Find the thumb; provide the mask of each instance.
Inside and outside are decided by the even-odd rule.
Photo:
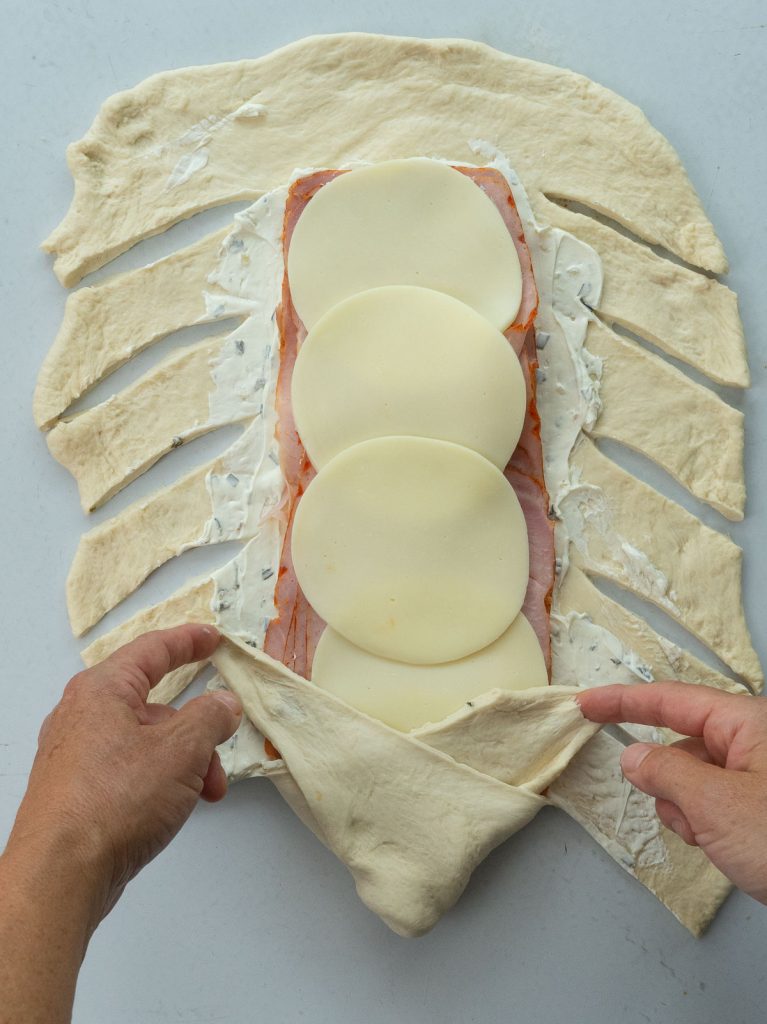
[[[724,770],[702,760],[683,748],[638,742],[627,747],[621,756],[621,768],[626,779],[643,792],[657,799],[675,804],[691,821],[691,825],[696,828],[695,818],[717,801],[716,797],[724,791],[722,785]]]
[[[171,731],[180,747],[207,759],[204,763],[208,764],[216,746],[232,736],[238,727],[242,717],[242,706],[238,698],[230,691],[220,691],[200,696],[186,702],[167,724],[167,728]]]

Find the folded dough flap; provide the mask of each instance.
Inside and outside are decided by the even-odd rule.
[[[564,769],[575,754],[597,730],[598,726],[585,720],[573,698],[578,687],[549,686],[522,691],[492,691],[477,698],[440,722],[423,726],[410,734],[424,743],[447,754],[456,761],[510,785],[542,793]]]
[[[262,653],[226,637],[212,659],[228,687],[239,696],[252,723],[278,747],[293,781],[285,797],[303,820],[350,869],[362,900],[398,934],[415,937],[428,931],[461,895],[473,870],[494,847],[527,824],[547,801],[538,794],[598,728],[584,720],[574,700],[575,688],[557,688],[542,701],[530,692],[492,694],[436,727],[424,727],[421,738],[398,732],[366,716]],[[472,760],[495,771],[503,745],[525,784],[508,784],[455,758],[464,752],[458,734],[472,735],[472,728],[488,757],[474,751]],[[454,756],[431,746],[430,729],[438,744]],[[560,728],[551,728],[549,715],[558,719]]]

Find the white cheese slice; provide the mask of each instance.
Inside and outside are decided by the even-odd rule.
[[[443,293],[413,286],[387,286],[363,292],[344,300],[321,317],[301,346],[292,377],[292,407],[299,435],[315,467],[320,468],[341,451],[361,441],[383,436],[410,435],[446,440],[469,447],[501,468],[505,467],[520,437],[526,408],[526,388],[519,360],[505,336],[469,306]]]
[[[538,638],[525,616],[520,613],[508,629],[492,644],[460,660],[434,665],[413,665],[378,657],[352,644],[332,629],[327,628],[320,639],[313,659],[312,682],[365,713],[405,733],[429,722],[438,722],[478,696],[492,690],[523,690],[548,684],[547,670]]]
[[[381,656],[420,665],[457,660],[496,641],[520,611],[528,582],[529,560],[527,528],[518,499],[503,475],[493,464],[467,448],[447,442],[415,437],[391,437],[367,441],[341,452],[312,481],[297,507],[292,534],[292,555],[298,581],[311,605],[325,621],[354,644]]]
[[[288,277],[294,305],[305,326],[310,329],[326,311],[352,294],[385,284],[409,284],[432,288],[453,295],[485,316],[501,331],[514,321],[521,302],[522,274],[513,240],[494,204],[472,180],[443,162],[421,158],[383,162],[343,173],[319,190],[298,218],[288,253]]]

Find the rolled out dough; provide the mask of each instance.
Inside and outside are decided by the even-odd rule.
[[[659,244],[693,265],[719,272],[727,268],[723,250],[673,150],[634,106],[573,72],[510,57],[473,42],[344,35],[304,40],[259,60],[165,73],[107,101],[86,137],[69,150],[76,192],[71,210],[45,246],[57,255],[56,273],[68,285],[144,238],[201,209],[286,184],[296,166],[339,167],[349,161],[434,156],[455,162],[475,162],[474,139],[485,139],[511,157],[541,222],[563,227],[593,245],[604,265],[605,287],[594,309],[608,324],[621,325],[715,380],[743,388],[749,380],[736,296],[722,284],[649,250],[640,240]],[[195,298],[213,250],[201,243],[142,270],[115,278],[71,297],[64,326],[39,381],[35,417],[47,430],[71,401],[144,346],[171,331],[213,315]],[[709,396],[702,400],[717,422],[728,425],[728,444],[713,463],[700,454],[690,388],[680,388],[691,427],[683,441],[697,454],[689,461],[658,438],[657,419],[636,424],[633,431],[615,408],[615,395],[641,392],[649,362],[604,341],[606,415],[600,430],[651,455],[704,500],[736,518],[742,505],[742,425]],[[575,561],[590,573],[606,572],[625,586],[637,568],[665,595],[712,645],[721,644],[718,594],[701,578],[696,601],[676,602],[674,580],[686,578],[688,549],[664,533],[643,560],[627,529],[626,548],[605,547],[594,533]],[[164,408],[148,447],[142,436],[152,409],[131,418],[130,389],[113,404],[125,417],[119,444],[135,456],[112,469],[101,455],[87,468],[87,421],[63,423],[56,437],[85,490],[86,506],[106,499],[166,445]],[[586,612],[663,673],[733,688],[738,685],[705,667],[597,592],[577,569],[570,569],[565,590],[573,615]],[[620,823],[610,809],[621,792],[612,745],[604,744],[574,767],[559,803],[625,866],[627,851],[613,840]],[[705,924],[728,889],[685,849],[666,843],[668,861],[632,872],[696,932]],[[90,664],[141,631],[189,617],[211,622],[215,587],[211,579],[196,581],[161,604],[138,614],[92,644],[83,655]],[[484,754],[488,765],[508,763],[508,749],[477,746],[472,728],[484,729],[485,699],[433,727],[433,740],[459,759]],[[738,640],[728,652],[756,686],[762,682],[740,607],[738,552],[723,556]],[[295,810],[327,840],[327,832],[291,774],[274,778]],[[622,484],[611,494],[613,472],[603,471],[607,499],[623,517],[638,492]],[[629,240],[608,224],[563,208],[559,200],[574,200],[630,229],[638,240]],[[171,700],[198,669],[170,674],[152,698]],[[680,523],[677,506],[644,487],[641,497]],[[156,556],[153,551],[118,575],[131,587]],[[110,410],[101,405],[90,421],[111,431]],[[204,171],[183,176],[191,151]],[[143,518],[134,515],[128,527],[138,543]],[[189,538],[186,527],[168,538],[171,548]],[[654,570],[661,564],[671,585],[666,592]],[[181,297],[177,304],[162,299],[166,287]],[[683,522],[698,542],[694,516]],[[365,778],[365,764],[354,762],[357,778]],[[152,296],[151,308],[140,309],[140,297]],[[667,416],[676,415],[672,385]]]

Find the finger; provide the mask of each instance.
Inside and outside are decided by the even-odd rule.
[[[142,700],[146,700],[150,690],[169,672],[183,665],[202,660],[210,656],[219,642],[220,635],[214,626],[197,624],[186,624],[174,628],[147,633],[119,649],[99,665],[90,670],[104,687],[122,685],[128,680]]]
[[[189,754],[196,763],[202,758],[203,765],[201,776],[203,778],[214,753],[215,747],[233,735],[240,723],[242,716],[242,707],[237,697],[228,691],[218,691],[213,693],[203,695],[186,702],[173,718],[160,726],[171,732],[179,750]]]
[[[173,717],[178,710],[168,705],[153,703],[148,703],[142,705],[137,714],[140,723],[144,725],[157,725]]]
[[[215,751],[209,765],[208,771],[203,781],[202,789],[200,794],[201,798],[211,803],[218,802],[226,795],[228,787],[228,782],[227,777],[220,760],[218,753]]]
[[[726,774],[725,770],[704,762],[685,750],[669,746],[641,743],[626,746],[621,758],[621,768],[626,779],[642,791],[655,798],[669,801],[677,805],[689,820],[708,810],[716,813],[716,805],[721,802],[721,795],[729,788],[723,786]]]
[[[676,804],[671,801],[658,798],[655,802],[656,813],[664,826],[678,835],[687,844],[693,846],[697,845],[694,833],[686,816]]]
[[[619,723],[624,722],[668,727],[687,736],[702,737],[708,720],[714,713],[730,720],[740,721],[753,710],[750,696],[726,693],[704,685],[675,682],[626,685],[620,684],[588,689],[575,697],[584,716],[592,721]]]
[[[673,748],[683,750],[692,755],[702,762],[709,764],[715,764],[717,763],[703,740],[697,737],[686,737],[670,744]]]

